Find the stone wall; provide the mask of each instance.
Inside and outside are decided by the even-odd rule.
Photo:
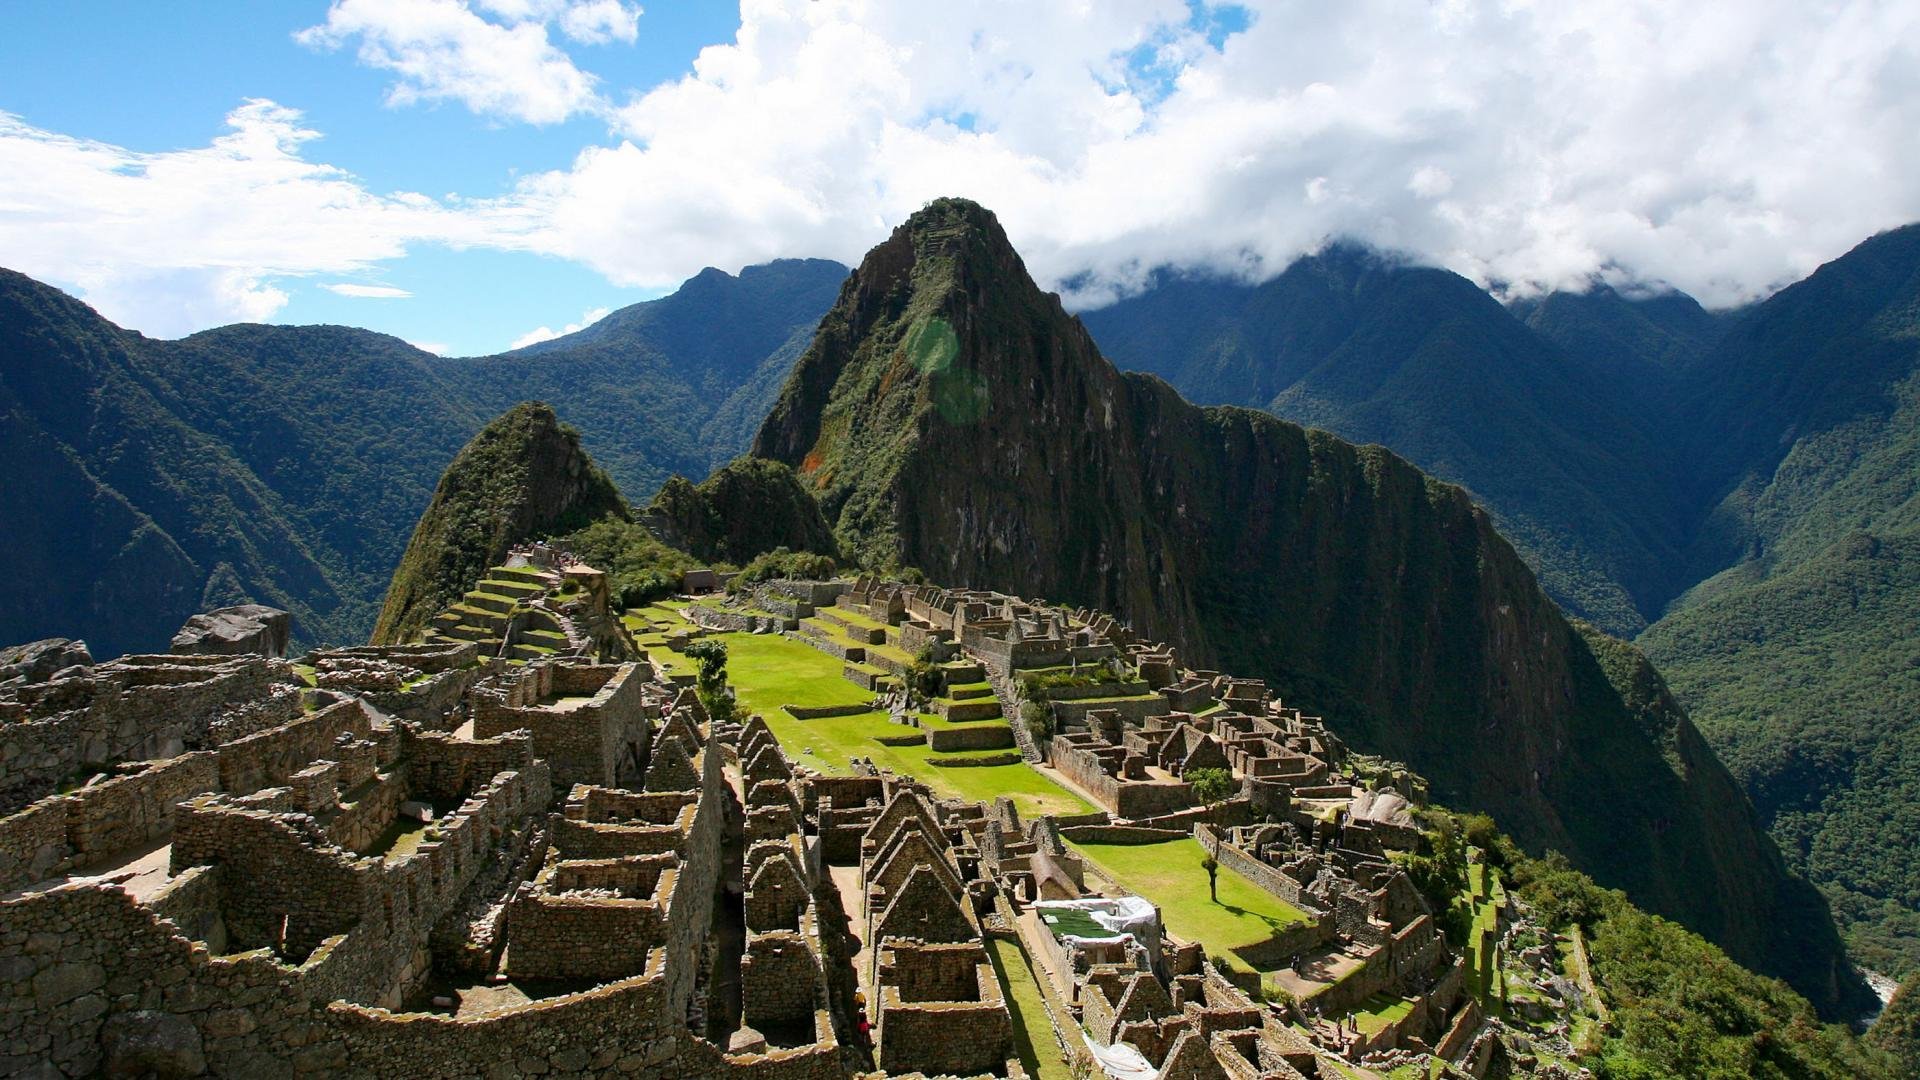
[[[545,663],[527,667],[516,681],[501,687],[479,686],[470,696],[474,737],[485,740],[518,729],[532,734],[534,756],[546,761],[561,792],[578,782],[612,787],[619,778],[619,771],[634,753],[629,747],[646,747],[650,738],[650,724],[646,716],[642,688],[647,681],[638,664],[600,665]],[[542,701],[565,696],[586,696],[591,699],[561,711],[541,706]]]
[[[1004,1074],[1008,1059],[1014,1056],[1010,1015],[1001,1001],[906,1003],[900,999],[897,987],[881,987],[878,1066],[889,1072],[920,1072],[930,1076],[941,1075],[972,1076],[985,1073]]]
[[[744,1022],[765,1034],[771,1042],[789,1045],[814,1041],[814,1017],[817,1007],[824,1004],[820,993],[822,972],[819,954],[802,933],[789,930],[749,935],[740,970]]]
[[[12,690],[26,718],[0,725],[0,810],[14,811],[54,792],[79,771],[120,762],[171,758],[190,748],[210,744],[209,729],[225,711],[272,698],[271,686],[294,683],[290,665],[260,656],[130,656],[93,668],[93,675],[24,686]]]
[[[1324,913],[1324,906],[1304,893],[1302,884],[1274,867],[1266,864],[1232,843],[1220,843],[1218,850],[1221,864],[1248,879],[1266,891],[1309,914],[1317,916]],[[1214,846],[1214,830],[1208,823],[1200,822],[1194,825],[1194,837],[1211,851]]]
[[[293,722],[243,738],[217,748],[221,790],[234,794],[244,794],[281,784],[317,759],[327,757],[337,738],[344,733],[362,739],[373,738],[371,719],[356,699],[336,701]]]
[[[536,881],[522,883],[507,911],[508,972],[515,977],[619,979],[641,973],[649,951],[666,943],[667,912],[677,887],[677,858],[668,855],[585,861],[551,860]],[[581,889],[603,889],[621,894],[617,896],[570,896],[565,893]]]
[[[532,765],[534,758],[531,737],[524,733],[512,732],[484,740],[463,740],[441,732],[408,733],[403,740],[411,782],[421,797],[433,800],[458,800],[502,771],[522,771]]]
[[[957,751],[1011,748],[1015,742],[1007,722],[982,722],[958,724],[928,724],[923,728],[929,748],[936,753]],[[1015,761],[1021,760],[1016,754]]]
[[[217,787],[219,780],[218,758],[213,752],[197,752],[159,763],[139,773],[75,791],[64,799],[68,808],[68,839],[76,866],[104,856],[127,852],[172,834],[174,804]]]
[[[62,872],[71,866],[71,847],[67,840],[67,810],[62,800],[50,797],[34,803],[25,809],[0,819],[0,892],[19,888]]]

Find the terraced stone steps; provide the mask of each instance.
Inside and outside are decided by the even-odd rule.
[[[983,700],[965,701],[953,701],[946,699],[935,699],[933,703],[934,711],[944,719],[951,723],[966,723],[983,721],[1001,718],[1002,714],[997,699],[988,698]]]

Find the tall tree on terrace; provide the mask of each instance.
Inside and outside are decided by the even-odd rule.
[[[1201,863],[1209,878],[1210,898],[1217,903],[1217,873],[1219,866],[1219,856],[1224,830],[1222,820],[1225,803],[1235,793],[1232,777],[1228,770],[1219,768],[1198,768],[1189,771],[1184,777],[1191,785],[1195,797],[1206,807],[1213,837],[1211,849]]]

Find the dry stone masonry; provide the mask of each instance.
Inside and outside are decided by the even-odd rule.
[[[132,656],[96,664],[80,642],[48,642],[6,652],[0,696],[0,936],[0,1075],[507,1077],[525,1075],[823,1080],[851,1076],[1029,1076],[1021,1046],[1125,1076],[1307,1079],[1338,1074],[1329,1061],[1472,1059],[1482,1021],[1430,910],[1388,854],[1417,844],[1418,778],[1349,752],[1319,719],[1278,702],[1262,683],[1192,669],[1107,616],[996,594],[872,580],[762,582],[724,597],[675,601],[695,627],[667,639],[671,651],[706,633],[783,633],[828,655],[886,711],[936,768],[1025,761],[1089,799],[1096,813],[1024,821],[1007,797],[986,804],[940,798],[926,782],[856,761],[840,776],[796,765],[763,716],[714,724],[684,671],[642,651],[605,606],[605,576],[558,549],[526,546],[413,644],[320,650],[286,662],[272,633],[224,635],[261,651]],[[1223,867],[1301,912],[1302,920],[1216,957],[1165,929],[1160,912],[1081,856],[1075,845],[1188,839],[1218,850]],[[1383,994],[1411,1004],[1394,1022],[1361,1032],[1337,1019]],[[1235,787],[1224,808],[1199,806],[1190,778],[1197,769],[1226,769]],[[1044,1016],[1009,1008],[1016,987],[1045,1001]],[[836,710],[788,709],[802,724]]]

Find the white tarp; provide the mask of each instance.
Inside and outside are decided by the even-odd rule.
[[[1106,1074],[1116,1080],[1151,1080],[1158,1075],[1158,1070],[1133,1046],[1124,1042],[1105,1047],[1095,1043],[1082,1031],[1082,1037],[1088,1050]]]
[[[1097,924],[1112,932],[1114,936],[1094,938],[1067,934],[1062,936],[1063,940],[1090,944],[1101,943],[1118,943],[1130,936],[1147,950],[1149,956],[1157,963],[1160,949],[1160,933],[1158,912],[1151,903],[1138,896],[1125,896],[1116,898],[1092,898],[1076,900],[1038,901],[1032,905],[1045,923],[1047,910],[1077,910],[1085,913]]]

